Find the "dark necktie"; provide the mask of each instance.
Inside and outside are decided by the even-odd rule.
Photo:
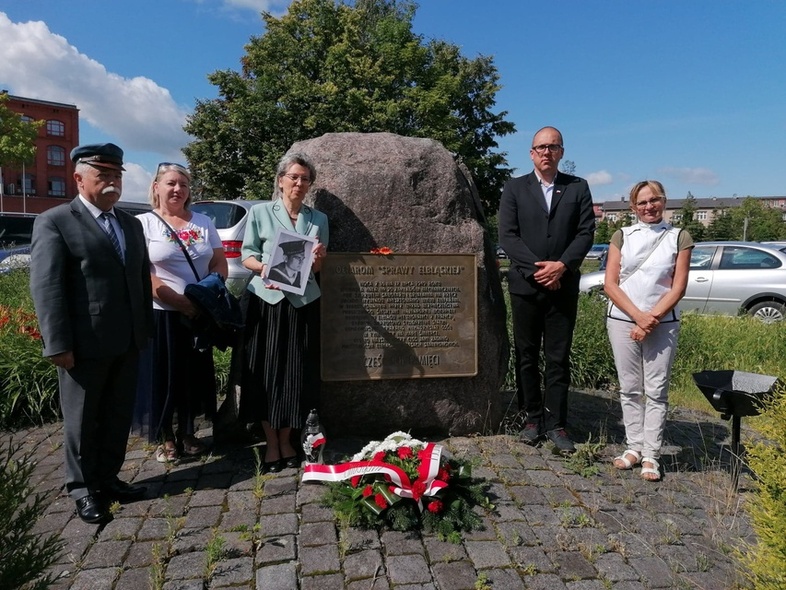
[[[122,260],[123,258],[123,252],[117,235],[110,219],[113,215],[111,213],[103,212],[99,216],[102,220],[103,226],[113,246]]]

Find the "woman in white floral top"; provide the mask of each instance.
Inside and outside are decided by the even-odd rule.
[[[149,352],[149,381],[141,377],[134,422],[136,432],[159,444],[156,450],[156,459],[160,462],[176,461],[180,455],[198,455],[206,450],[204,443],[195,437],[194,418],[203,413],[212,416],[216,403],[215,376],[211,349],[202,352],[194,348],[193,335],[187,321],[199,312],[184,292],[186,286],[197,282],[214,271],[226,278],[228,270],[223,247],[213,222],[205,215],[191,211],[190,173],[180,164],[163,163],[159,165],[148,196],[154,211],[138,216],[142,223],[150,256],[154,314],[154,337]],[[180,246],[182,242],[195,266],[193,270]],[[177,434],[173,425],[177,413]],[[139,373],[144,377],[146,370]]]

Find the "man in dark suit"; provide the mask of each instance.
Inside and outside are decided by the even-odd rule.
[[[590,190],[584,179],[558,172],[558,164],[564,153],[562,134],[554,127],[545,127],[535,134],[530,152],[535,170],[527,175],[509,180],[504,186],[498,219],[500,244],[511,260],[508,279],[511,302],[520,406],[527,414],[520,440],[535,445],[546,435],[561,454],[568,455],[576,450],[565,429],[567,418],[567,398],[570,381],[569,355],[576,318],[580,275],[579,268],[593,241],[595,221]],[[546,364],[542,388],[539,361],[542,342]]]
[[[124,461],[132,415],[137,379],[138,353],[152,333],[152,293],[148,255],[141,224],[132,216],[114,207],[122,192],[122,150],[112,143],[80,146],[71,152],[79,194],[72,202],[55,207],[36,217],[32,235],[30,287],[44,344],[43,355],[57,366],[61,404],[64,420],[66,486],[69,494],[75,501],[78,515],[88,523],[100,523],[109,519],[108,502],[129,501],[145,496],[145,488],[126,483],[117,478]]]

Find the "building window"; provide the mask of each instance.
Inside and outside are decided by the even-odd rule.
[[[63,137],[65,134],[65,126],[63,122],[56,120],[47,120],[46,128],[47,130],[47,135],[50,136]]]
[[[20,117],[22,122],[25,123],[32,123],[34,120],[30,117],[26,115],[21,115]]]
[[[606,219],[611,222],[616,222],[617,220],[617,214],[615,213],[610,213],[606,214]]]
[[[47,151],[47,161],[49,165],[56,166],[65,166],[65,148],[58,146],[48,146]]]
[[[682,214],[678,213],[674,213],[671,218],[671,222],[674,223],[680,222],[682,218]]]
[[[61,177],[50,177],[48,183],[48,192],[49,196],[60,197],[66,196],[66,186],[65,179]]]
[[[31,195],[35,194],[34,181],[34,175],[27,173],[22,177],[23,194]]]
[[[700,221],[706,221],[708,218],[708,211],[700,210],[701,211],[697,211],[697,220]]]

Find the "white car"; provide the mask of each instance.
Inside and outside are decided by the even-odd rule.
[[[227,288],[236,296],[240,297],[251,274],[249,270],[242,266],[241,259],[241,250],[248,213],[252,206],[267,201],[234,199],[236,200],[209,200],[195,202],[190,206],[191,210],[204,214],[212,220],[216,227],[221,238],[228,264]]]
[[[698,313],[712,314],[737,315],[741,310],[767,323],[781,321],[786,317],[786,247],[777,245],[752,242],[697,242],[691,254],[691,263],[686,294],[679,306],[684,311],[692,310]],[[580,287],[581,292],[598,292],[603,290],[604,272],[594,272],[581,276]]]

